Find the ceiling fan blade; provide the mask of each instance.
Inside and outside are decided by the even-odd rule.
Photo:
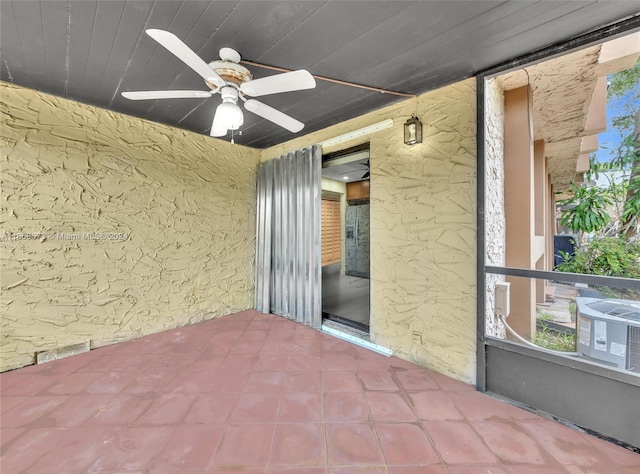
[[[201,58],[181,40],[175,35],[167,31],[155,29],[147,29],[146,33],[190,67],[197,73],[206,80],[220,87],[225,86],[225,81]]]
[[[312,75],[307,70],[298,70],[290,72],[266,77],[245,82],[241,84],[240,89],[243,93],[249,96],[256,97],[272,94],[300,90],[311,89],[316,87],[316,82]]]
[[[182,98],[208,98],[213,94],[209,91],[181,90],[168,90],[166,91],[142,91],[122,92],[122,96],[128,99],[133,100],[165,99]]]
[[[288,130],[293,133],[296,133],[300,131],[304,128],[304,124],[293,118],[263,103],[253,99],[245,101],[245,109],[278,125]]]

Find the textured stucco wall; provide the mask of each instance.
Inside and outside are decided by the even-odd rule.
[[[243,310],[252,306],[255,211],[255,177],[260,152],[210,138],[2,83],[0,87],[1,119],[2,210],[0,226],[2,268],[1,279],[2,371],[32,363],[35,352],[90,340],[93,347]],[[126,233],[124,240],[98,240],[84,233]],[[39,234],[31,241],[17,233]]]
[[[504,93],[498,80],[492,79],[487,81],[485,89],[485,153],[486,157],[485,168],[485,244],[486,251],[485,258],[487,265],[500,266],[505,266],[506,230],[506,224],[504,202]],[[495,286],[496,282],[505,280],[505,276],[486,274],[486,300],[485,329],[487,335],[501,338],[505,338],[505,328],[501,321],[494,316]]]
[[[352,131],[388,118],[395,119],[392,128],[323,151],[333,151],[368,141],[371,146],[371,288],[372,294],[371,337],[374,342],[393,349],[397,355],[467,382],[475,382],[476,312],[476,283],[475,278],[476,220],[476,134],[475,79],[469,79],[336,125],[262,151],[262,160]],[[424,139],[422,144],[410,147],[403,144],[403,123],[415,111],[424,123]]]

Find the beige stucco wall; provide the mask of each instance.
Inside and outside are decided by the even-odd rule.
[[[343,134],[389,118],[395,119],[392,128],[323,151],[333,151],[368,141],[371,145],[371,337],[374,342],[393,349],[397,355],[470,383],[475,382],[476,313],[476,199],[476,132],[475,79],[469,79],[336,125],[262,151],[262,160]],[[415,111],[424,123],[424,139],[422,144],[410,147],[403,144],[403,123]]]
[[[486,157],[485,168],[485,260],[487,265],[500,266],[505,266],[506,227],[504,193],[504,93],[498,80],[491,79],[486,81],[485,92],[485,153]],[[495,289],[496,282],[505,281],[505,276],[486,274],[486,299],[485,328],[487,335],[501,338],[505,338],[505,329],[503,323],[494,315]]]
[[[260,152],[218,140],[2,83],[0,87],[1,116],[2,214],[0,225],[1,275],[2,371],[32,363],[35,352],[90,340],[93,347],[243,310],[252,306],[255,211],[255,175]],[[122,233],[125,240],[96,240],[84,233]],[[16,233],[42,233],[35,240],[25,240]]]

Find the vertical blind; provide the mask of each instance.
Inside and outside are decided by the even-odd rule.
[[[321,210],[322,214],[321,221],[322,230],[321,234],[322,242],[322,267],[341,261],[341,229],[342,225],[341,214],[341,202],[327,199],[322,199]]]
[[[320,328],[321,324],[321,149],[317,144],[279,157],[260,164],[258,172],[257,220],[255,308],[264,313],[273,313],[315,328]]]

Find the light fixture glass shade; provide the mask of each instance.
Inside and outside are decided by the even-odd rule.
[[[218,126],[218,125],[214,123],[212,127],[210,132],[210,136],[215,137],[221,137],[226,135],[228,130],[223,126]]]
[[[219,126],[229,130],[237,130],[243,123],[243,115],[242,111],[238,105],[232,102],[223,102],[218,107],[216,113],[216,126]]]
[[[412,117],[405,122],[404,127],[404,143],[408,145],[413,145],[422,142],[422,124],[420,120],[412,114]]]

